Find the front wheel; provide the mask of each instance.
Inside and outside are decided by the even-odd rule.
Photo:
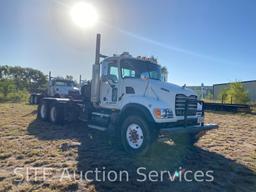
[[[149,149],[153,141],[152,141],[154,137],[153,138],[152,132],[148,124],[145,120],[144,118],[137,116],[130,116],[125,119],[125,120],[122,126],[121,133],[121,138],[122,144],[125,150],[129,153],[134,155],[145,154]]]

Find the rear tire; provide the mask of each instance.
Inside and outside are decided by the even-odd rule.
[[[62,105],[57,103],[53,103],[53,105],[52,103],[49,111],[49,118],[52,123],[57,124],[63,124],[64,120],[64,110]]]
[[[128,116],[125,120],[122,126],[121,131],[121,141],[124,148],[127,152],[133,155],[142,155],[146,154],[150,147],[153,142],[153,136],[149,126],[145,119],[139,116]]]
[[[34,103],[34,95],[30,95],[29,102],[29,104],[33,105]]]
[[[43,102],[39,104],[38,107],[38,115],[37,115],[39,119],[44,120],[42,121],[47,121],[48,119],[49,113],[49,109],[47,103]]]
[[[39,96],[35,95],[33,97],[33,104],[36,104],[37,106],[38,102],[38,97]]]

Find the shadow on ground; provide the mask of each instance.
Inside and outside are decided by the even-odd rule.
[[[22,117],[26,117],[32,115],[36,115],[37,114],[37,110],[36,109],[31,112],[22,116]]]
[[[148,155],[143,157],[131,157],[121,150],[119,146],[114,146],[105,134],[87,129],[85,124],[70,124],[63,126],[54,126],[46,122],[36,120],[29,125],[28,130],[29,134],[35,135],[39,139],[43,140],[74,139],[79,140],[81,144],[78,146],[77,169],[78,172],[98,169],[107,171],[114,170],[118,171],[127,170],[129,174],[129,178],[126,182],[126,176],[118,180],[123,181],[112,182],[108,181],[102,182],[93,181],[91,184],[95,186],[96,191],[196,191],[246,191],[250,192],[255,190],[256,184],[254,172],[246,167],[231,160],[226,158],[220,154],[204,150],[198,147],[186,148],[182,148],[174,145],[159,142],[153,145],[152,149]],[[167,170],[173,173],[181,167],[185,169],[194,171],[201,170],[205,172],[208,170],[213,170],[214,181],[210,182],[180,182],[177,178],[176,182],[172,182],[165,177],[163,181],[153,182],[148,181],[140,182],[136,179],[144,178],[137,173],[137,168],[144,167],[143,173],[147,173],[152,170],[161,171]]]

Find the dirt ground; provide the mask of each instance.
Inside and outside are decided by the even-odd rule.
[[[54,126],[46,122],[36,120],[36,106],[32,106],[24,104],[0,104],[0,191],[121,191],[233,191],[246,191],[251,192],[256,190],[256,116],[243,114],[210,113],[206,113],[206,121],[220,124],[219,129],[210,131],[199,140],[195,147],[187,148],[177,146],[170,142],[158,142],[154,144],[150,153],[143,157],[131,157],[117,147],[105,134],[87,129],[85,125],[81,123],[73,124],[68,124],[64,126]],[[155,182],[151,181],[138,182],[137,170],[140,167],[144,167],[147,173],[152,170],[160,171],[167,170],[174,171],[181,168],[185,170],[201,170],[205,171],[209,170],[213,171],[214,180],[210,182],[188,182],[176,180],[173,182],[167,179]],[[128,170],[129,176],[128,180],[123,180],[114,182],[108,181],[103,182],[97,181],[92,181],[81,179],[79,173],[94,170],[97,168],[103,170]],[[36,167],[41,168],[48,168],[49,174],[44,179],[42,170],[39,170],[36,175],[32,170]],[[72,178],[59,179],[63,173],[63,169],[73,173]]]

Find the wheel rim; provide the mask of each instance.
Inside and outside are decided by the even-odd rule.
[[[51,108],[50,114],[51,120],[52,122],[56,122],[56,107],[55,106]]]
[[[34,103],[37,104],[37,97],[34,97]]]
[[[132,124],[128,126],[126,133],[126,138],[129,145],[131,147],[134,149],[136,149],[140,148],[143,143],[144,138],[142,128],[137,124]]]
[[[46,109],[46,105],[44,104],[42,104],[40,110],[40,114],[42,119],[45,119],[46,117],[46,113],[47,113]]]

